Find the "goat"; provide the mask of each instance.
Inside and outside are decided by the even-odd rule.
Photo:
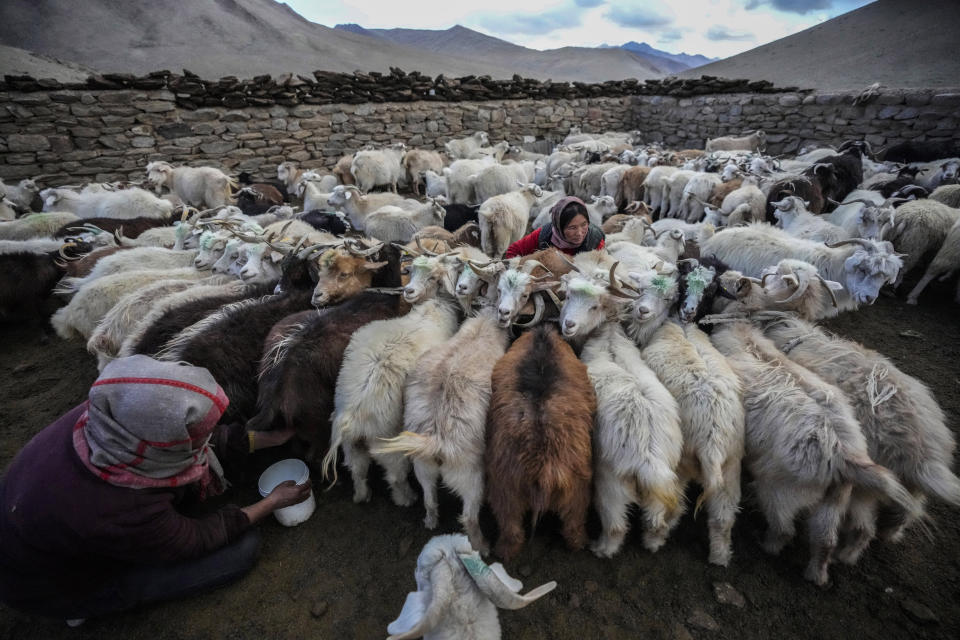
[[[307,211],[298,215],[296,219],[306,223],[318,231],[324,231],[340,237],[352,229],[346,215],[340,212],[329,212],[316,209]]]
[[[283,204],[283,196],[274,186],[267,184],[254,184],[240,189],[236,195],[236,204],[245,215],[252,216],[262,214],[269,212],[272,208]]]
[[[930,140],[920,141],[912,140],[892,145],[884,150],[881,159],[886,162],[906,163],[935,161],[944,158],[960,157],[960,145],[954,140]]]
[[[405,154],[402,160],[402,166],[406,174],[407,181],[411,186],[415,195],[420,196],[420,184],[425,181],[425,174],[429,171],[435,176],[442,172],[444,165],[443,157],[438,152],[420,149],[412,149]],[[429,180],[425,186],[429,188]]]
[[[894,286],[898,287],[906,274],[921,264],[925,257],[939,249],[943,244],[951,228],[960,218],[960,209],[954,209],[929,198],[904,203],[896,210],[894,226],[887,235],[887,239],[891,242],[898,252],[904,254],[903,265]]]
[[[496,608],[517,609],[524,607],[556,588],[556,582],[549,582],[523,595],[518,594],[523,586],[521,582],[510,577],[500,563],[487,566],[464,535],[444,535],[432,538],[424,547],[417,559],[416,579],[417,591],[408,594],[399,617],[387,626],[388,640],[409,640],[422,637],[426,640],[451,640],[457,638],[482,638],[486,640],[501,640],[501,631]]]
[[[584,341],[581,357],[596,393],[597,411],[594,434],[595,464],[595,502],[604,531],[592,549],[597,556],[610,557],[620,550],[628,529],[627,512],[630,504],[641,504],[648,527],[644,535],[644,546],[653,553],[662,546],[682,513],[682,486],[677,475],[683,441],[677,403],[644,362],[616,320],[626,295],[620,292],[615,280],[608,287],[622,298],[619,303],[610,295],[602,282],[581,274],[563,275],[566,295],[560,318],[560,326],[566,340]],[[610,276],[614,278],[615,265],[611,265]]]
[[[783,231],[761,223],[755,223],[747,226],[729,229],[716,234],[702,242],[700,246],[702,255],[713,255],[730,266],[750,276],[759,276],[764,268],[784,258],[794,258],[814,264],[824,277],[842,283],[845,290],[838,295],[839,305],[832,313],[854,309],[861,304],[873,304],[882,285],[896,280],[903,264],[901,257],[894,253],[892,243],[852,238],[830,246],[793,237]]]
[[[908,295],[906,303],[915,306],[918,302],[918,297],[934,278],[939,278],[940,281],[947,280],[960,269],[960,219],[958,219],[948,232],[939,250],[929,264],[922,278]],[[960,304],[960,283],[954,300]]]
[[[46,317],[44,306],[56,283],[64,273],[65,266],[61,259],[71,259],[90,250],[91,246],[84,243],[70,243],[61,246],[61,242],[9,241],[0,241],[0,316],[0,322],[20,320],[42,323]]]
[[[766,145],[766,133],[760,129],[748,135],[741,137],[735,137],[729,136],[710,139],[705,143],[705,152],[739,150],[743,150],[761,152],[765,151]]]
[[[518,184],[526,183],[528,179],[526,172],[521,165],[515,164],[506,165],[494,164],[483,168],[471,177],[473,184],[474,202],[481,203],[495,196],[515,191]]]
[[[343,448],[345,462],[350,470],[354,487],[353,500],[358,503],[368,501],[371,496],[366,477],[371,458],[384,466],[394,504],[408,507],[416,498],[407,481],[410,463],[403,455],[395,453],[378,453],[370,448],[378,439],[398,435],[403,425],[403,392],[406,379],[420,357],[452,337],[456,329],[456,312],[453,302],[444,298],[432,298],[415,305],[405,316],[372,322],[354,332],[345,351],[335,390],[331,430],[330,448],[323,460],[324,475],[336,481],[338,449]]]
[[[479,526],[479,512],[483,501],[484,477],[483,460],[487,414],[491,393],[491,378],[494,366],[505,353],[508,341],[507,332],[498,326],[496,314],[492,306],[486,306],[474,317],[468,318],[450,340],[422,356],[408,377],[404,393],[404,425],[407,430],[386,443],[375,447],[374,452],[402,452],[412,458],[415,474],[423,490],[426,513],[424,524],[430,530],[438,525],[437,482],[439,478],[463,500],[461,521],[473,547],[485,554],[490,550]]]
[[[360,231],[364,231],[366,217],[372,212],[384,206],[395,206],[405,209],[414,209],[423,206],[417,200],[407,199],[393,193],[378,193],[362,194],[359,187],[338,185],[328,198],[328,204],[336,210],[347,214],[349,221],[353,228]]]
[[[403,243],[409,242],[418,231],[426,226],[442,224],[446,210],[435,200],[431,200],[414,210],[407,210],[394,206],[388,206],[382,207],[368,214],[364,222],[366,235],[386,243],[398,242]]]
[[[101,277],[139,270],[148,270],[180,269],[193,266],[196,252],[192,251],[175,251],[163,248],[153,247],[139,247],[104,257],[98,261],[89,274],[81,278],[68,278],[61,282],[59,294],[70,294]]]
[[[562,535],[571,549],[580,550],[587,541],[585,526],[590,497],[592,457],[591,436],[596,408],[596,397],[585,366],[551,326],[537,326],[520,336],[493,368],[490,407],[487,417],[487,443],[485,455],[488,500],[501,533],[494,552],[508,561],[520,550],[524,538],[523,517],[531,509],[535,523],[546,510],[556,511],[562,519]]]
[[[643,198],[643,202],[650,206],[651,212],[657,212],[659,217],[664,217],[664,213],[667,209],[668,203],[666,199],[669,193],[667,183],[671,176],[679,170],[675,167],[667,166],[658,166],[652,168],[646,177],[643,184],[644,188]]]
[[[829,212],[833,210],[834,206],[833,202],[840,202],[863,181],[863,173],[861,155],[854,148],[844,153],[823,158],[805,171],[803,175],[817,182],[821,193],[825,201],[822,210],[815,209],[816,202],[811,202],[810,210],[814,213]]]
[[[849,400],[866,439],[870,457],[893,472],[904,486],[919,500],[928,495],[937,497],[955,505],[960,505],[960,481],[950,469],[955,440],[945,422],[945,416],[929,389],[916,379],[904,373],[885,357],[852,341],[830,335],[806,321],[791,314],[779,314],[764,324],[764,334],[793,361],[841,389]],[[875,533],[877,500],[873,493],[858,487],[854,489],[845,527],[849,533],[838,551],[838,559],[849,564],[854,564]],[[880,533],[885,539],[898,540],[915,515],[908,512],[895,518],[895,524]]]
[[[492,158],[485,158],[481,159],[463,159],[455,160],[450,166],[443,169],[443,173],[446,179],[447,187],[447,194],[450,202],[454,204],[468,204],[477,203],[475,191],[475,181],[472,176],[477,175],[486,168],[495,164]]]
[[[217,168],[209,167],[173,167],[169,162],[155,161],[146,166],[147,178],[158,190],[165,186],[185,203],[195,207],[203,207],[207,208],[224,206],[231,203],[231,187],[236,186],[236,182]]]
[[[775,225],[777,221],[773,212],[773,202],[782,201],[785,197],[796,196],[806,202],[808,211],[818,214],[824,212],[824,206],[825,202],[819,181],[805,176],[794,177],[776,182],[770,185],[766,198],[766,221]]]
[[[435,197],[442,196],[446,198],[449,197],[447,182],[447,176],[431,170],[427,170],[422,175],[422,179],[424,183],[424,195],[428,197]]]
[[[289,328],[275,344],[265,346],[260,362],[257,398],[257,413],[246,424],[252,430],[268,430],[279,422],[295,430],[299,437],[310,444],[307,459],[313,463],[320,463],[330,442],[330,420],[334,405],[334,392],[344,353],[352,336],[357,330],[373,321],[396,317],[405,307],[400,304],[396,295],[375,291],[362,291],[356,286],[356,294],[348,297],[341,295],[342,303],[321,309],[319,313],[313,312],[302,321]],[[383,245],[375,255],[383,260],[383,264],[374,271],[363,269],[369,279],[364,283],[376,288],[390,288],[400,285],[399,254],[395,248]],[[351,256],[354,268],[367,259],[361,256]],[[348,273],[345,268],[338,273]]]
[[[401,164],[406,151],[405,146],[400,143],[390,148],[379,150],[361,150],[354,155],[350,170],[356,181],[356,184],[362,192],[368,192],[377,186],[388,185],[393,193],[397,193],[397,186],[404,174],[404,170]]]
[[[929,195],[929,199],[939,202],[953,208],[960,208],[960,185],[944,185],[937,188],[934,192]]]
[[[770,340],[747,322],[736,321],[716,327],[710,339],[743,382],[746,417],[745,439],[746,463],[755,480],[755,493],[769,525],[763,549],[776,555],[794,535],[794,521],[799,512],[807,510],[811,555],[804,576],[820,586],[827,584],[831,556],[838,543],[838,529],[855,487],[890,500],[911,514],[917,513],[918,505],[890,471],[874,462],[869,455],[866,442],[850,405],[840,390],[783,355]],[[738,283],[737,298],[746,298],[765,285],[740,277]],[[724,276],[736,277],[729,270]]]
[[[781,226],[786,232],[795,237],[819,242],[832,243],[849,238],[849,234],[844,228],[830,222],[823,217],[817,216],[806,210],[805,203],[795,196],[790,196],[781,201],[772,203],[774,207],[774,214]]]
[[[5,198],[16,207],[24,211],[30,211],[36,199],[38,198],[40,190],[35,181],[31,179],[23,179],[16,185],[6,185],[0,179],[0,193],[4,194]]]
[[[489,144],[488,134],[482,131],[478,131],[468,137],[450,140],[444,143],[444,147],[449,157],[454,160],[467,158],[478,149]]]
[[[534,201],[542,195],[542,189],[531,183],[526,185],[520,190],[496,196],[483,203],[478,210],[478,220],[481,232],[481,248],[491,257],[498,258],[505,253],[509,245],[523,237],[529,218],[529,210]]]
[[[169,220],[175,207],[169,201],[158,198],[149,192],[142,189],[129,189],[88,193],[77,193],[68,189],[45,189],[41,193],[44,203],[44,212],[68,211],[82,218],[105,218],[128,219],[146,217]]]

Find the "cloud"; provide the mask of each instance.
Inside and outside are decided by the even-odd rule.
[[[726,27],[721,25],[711,27],[706,33],[706,37],[710,40],[715,41],[747,41],[756,39],[753,34],[745,32],[735,32]]]
[[[774,8],[784,12],[790,12],[804,15],[811,11],[830,9],[833,5],[833,0],[748,0],[745,9],[750,10],[755,9],[764,4],[769,4]]]
[[[686,29],[676,28],[671,28],[659,33],[658,42],[663,43],[675,42],[683,38]]]
[[[504,14],[482,13],[474,16],[474,22],[480,26],[494,33],[537,35],[545,35],[557,30],[579,27],[582,23],[582,14],[584,9],[601,5],[604,0],[574,0],[573,3],[563,5],[536,13],[508,13]]]
[[[636,28],[647,28],[667,25],[674,22],[673,16],[665,15],[651,7],[641,4],[632,3],[628,5],[622,5],[612,6],[604,16],[621,27]]]

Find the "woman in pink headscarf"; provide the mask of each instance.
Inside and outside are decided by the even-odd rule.
[[[602,249],[606,240],[602,230],[589,222],[586,206],[582,200],[571,195],[559,200],[551,209],[551,222],[533,231],[508,247],[505,258],[528,255],[552,246],[570,256],[580,252]]]
[[[293,432],[248,432],[240,425],[217,425],[229,401],[208,370],[139,355],[112,361],[89,391],[89,399],[37,434],[17,455],[0,482],[0,598],[17,609],[75,621],[208,589],[245,574],[254,565],[259,549],[259,535],[250,527],[276,509],[306,500],[311,486],[284,483],[259,502],[242,508],[230,504],[202,517],[185,516],[180,509],[191,502],[221,493],[227,485],[222,466],[237,468],[251,450],[284,443]]]

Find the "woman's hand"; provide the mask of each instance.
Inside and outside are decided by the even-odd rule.
[[[241,509],[247,516],[251,523],[255,523],[261,520],[277,509],[300,503],[309,497],[312,485],[309,479],[304,484],[298,485],[291,481],[286,481],[277,485],[269,495],[258,502]]]
[[[283,445],[294,436],[295,432],[293,428],[287,428],[280,430],[258,431],[249,431],[252,441],[252,450],[256,450]]]
[[[304,501],[309,497],[312,485],[309,477],[306,482],[300,485],[296,484],[291,480],[283,482],[276,486],[272,492],[267,496],[266,500],[271,500],[274,504],[273,509],[277,509],[297,504]]]

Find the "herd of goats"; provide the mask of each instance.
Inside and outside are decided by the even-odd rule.
[[[603,532],[590,546],[597,556],[613,557],[624,544],[632,504],[642,511],[642,544],[653,553],[663,545],[686,508],[685,487],[692,481],[703,487],[693,511],[707,510],[710,562],[726,566],[731,558],[731,533],[741,500],[741,464],[754,481],[754,497],[769,526],[762,547],[775,555],[793,538],[799,517],[809,528],[808,580],[824,586],[832,560],[854,564],[874,537],[895,541],[922,516],[929,497],[960,505],[960,481],[951,470],[955,440],[931,391],[879,353],[820,329],[816,321],[875,302],[885,284],[896,291],[909,271],[924,273],[906,299],[913,305],[928,284],[960,270],[960,150],[947,144],[914,142],[887,148],[881,158],[863,141],[803,151],[792,159],[764,156],[764,134],[710,140],[705,150],[673,150],[638,143],[637,133],[585,134],[576,129],[548,156],[489,141],[485,132],[448,142],[444,153],[395,145],[345,156],[330,172],[280,164],[275,179],[232,178],[215,168],[149,163],[144,182],[42,188],[31,181],[5,186],[0,226],[0,319],[46,323],[51,295],[68,301],[49,320],[59,337],[85,340],[102,367],[112,359],[139,353],[209,368],[231,400],[225,420],[243,420],[252,429],[295,428],[314,467],[336,482],[340,455],[352,478],[354,502],[371,500],[367,476],[372,460],[383,468],[394,503],[408,507],[418,498],[408,481],[411,464],[422,491],[428,529],[438,526],[438,481],[460,497],[468,551],[490,552],[478,522],[482,503],[489,503],[499,529],[494,554],[509,561],[523,545],[525,514],[558,513],[563,538],[572,550],[585,547],[587,510],[594,504]],[[587,201],[590,219],[607,233],[604,249],[568,256],[552,248],[511,260],[501,258],[510,244],[549,220],[550,206],[567,194]]]

